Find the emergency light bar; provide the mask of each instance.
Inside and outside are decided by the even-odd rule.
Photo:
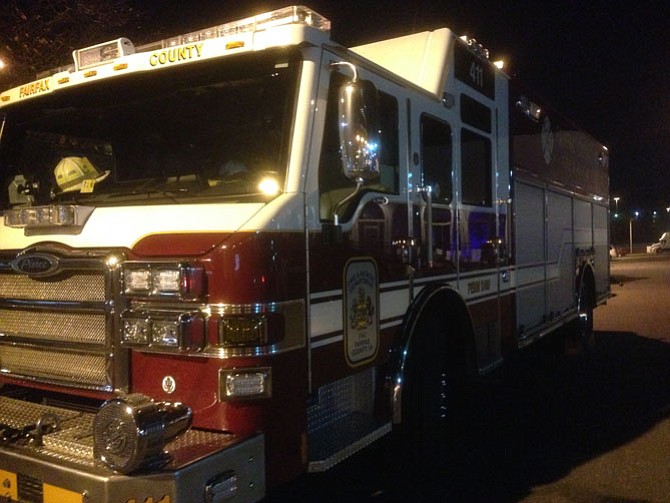
[[[37,80],[8,90],[0,95],[0,107],[16,100],[28,99],[74,85],[90,79],[104,79],[125,71],[145,71],[171,64],[223,56],[230,51],[263,49],[269,46],[281,46],[299,43],[308,37],[316,44],[321,43],[332,25],[327,18],[304,6],[297,5],[283,8],[174,37],[136,46],[127,38],[121,38],[73,51],[74,65],[62,66],[38,74]],[[147,58],[143,58],[141,54],[154,52]],[[295,32],[290,27],[297,28]]]
[[[327,18],[304,6],[290,6],[276,10],[235,21],[147,44],[137,48],[137,52],[130,39],[123,38],[82,49],[73,51],[75,70],[82,70],[106,63],[119,57],[158,48],[169,48],[200,41],[263,31],[272,28],[294,24],[308,26],[326,32],[330,30],[331,23]]]
[[[120,38],[113,41],[107,42],[86,48],[73,51],[73,57],[75,65],[75,70],[80,70],[93,67],[115,59],[119,57],[135,53],[135,49],[131,41],[126,38]]]
[[[304,6],[291,6],[216,26],[161,41],[162,47],[169,47],[215,38],[219,38],[246,33],[251,33],[265,30],[283,25],[298,24],[309,26],[322,31],[330,31],[331,23],[327,18]]]

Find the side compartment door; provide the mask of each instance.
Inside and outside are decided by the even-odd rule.
[[[514,223],[517,296],[517,315],[519,336],[523,338],[527,332],[544,323],[547,312],[546,269],[546,259],[545,192],[544,188],[517,181],[514,186],[514,204],[515,218]]]

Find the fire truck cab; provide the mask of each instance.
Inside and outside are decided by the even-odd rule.
[[[469,379],[497,368],[510,353],[563,326],[580,345],[590,343],[594,308],[609,297],[607,149],[494,66],[484,47],[445,28],[348,48],[329,39],[330,21],[307,7],[293,6],[138,47],[125,38],[74,51],[74,64],[0,94],[0,423],[0,498],[32,502],[119,502],[254,501],[301,472],[326,470],[396,427],[416,460],[434,452],[435,425],[443,434]]]

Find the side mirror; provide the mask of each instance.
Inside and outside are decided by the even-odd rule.
[[[353,80],[341,85],[339,92],[339,130],[341,158],[344,175],[357,183],[378,178],[380,174],[380,165],[379,161],[380,149],[378,101],[376,89],[371,82]]]

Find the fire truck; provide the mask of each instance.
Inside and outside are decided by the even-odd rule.
[[[305,6],[292,6],[140,46],[125,38],[73,51],[74,62],[0,94],[0,464],[0,499],[33,503],[259,501],[272,489],[306,472],[326,470],[389,432],[398,432],[408,455],[420,461],[454,415],[469,382],[496,369],[511,354],[559,328],[572,346],[589,345],[593,331],[593,309],[609,297],[607,149],[493,64],[484,46],[444,28],[347,48],[330,40],[330,20]]]

